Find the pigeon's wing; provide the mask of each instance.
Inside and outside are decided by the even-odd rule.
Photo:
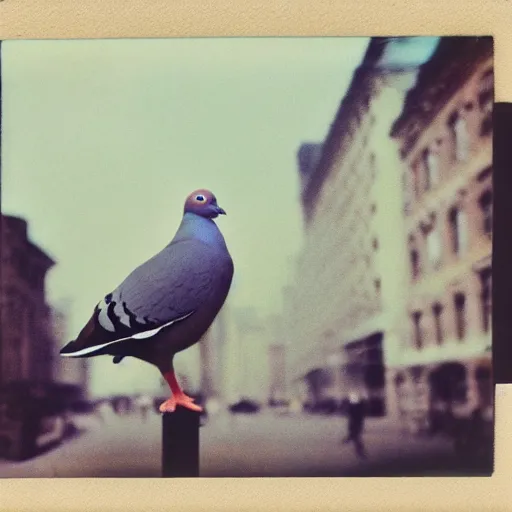
[[[77,338],[61,349],[61,355],[72,357],[92,355],[107,346],[128,339],[142,339],[152,337],[162,329],[191,316],[215,292],[214,279],[216,258],[204,243],[194,240],[186,240],[169,245],[155,256],[134,270],[113,292],[109,294],[97,305],[91,318]]]

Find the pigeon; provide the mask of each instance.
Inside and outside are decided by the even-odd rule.
[[[213,322],[228,296],[234,272],[234,265],[223,236],[213,219],[226,213],[217,203],[215,195],[210,190],[200,189],[190,194],[185,201],[183,219],[172,241],[157,254],[131,272],[115,290],[105,296],[96,306],[92,315],[75,340],[69,342],[60,351],[60,356],[77,358],[104,355],[113,356],[113,362],[118,363],[126,356],[134,357],[157,367],[171,389],[171,397],[160,405],[159,410],[163,413],[175,411],[178,405],[201,413],[202,408],[183,392],[176,378],[173,365],[174,355],[199,341]]]

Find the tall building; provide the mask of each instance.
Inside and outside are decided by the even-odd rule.
[[[269,372],[269,403],[276,403],[287,400],[286,379],[286,345],[282,343],[274,343],[268,346]]]
[[[200,389],[202,394],[208,399],[214,398],[220,400],[224,400],[224,372],[223,367],[225,354],[226,338],[226,315],[227,308],[223,307],[219,313],[211,326],[199,342],[200,358]]]
[[[300,148],[298,156],[302,187],[301,195],[305,224],[305,242],[297,264],[297,284],[290,293],[283,323],[294,348],[289,351],[290,382],[297,395],[302,395],[306,384],[307,393],[306,400],[315,404],[328,397],[340,399],[353,387],[367,394],[373,414],[382,414],[396,405],[386,402],[388,382],[385,369],[386,361],[399,346],[402,333],[406,283],[405,274],[392,270],[398,261],[405,260],[406,255],[401,243],[404,222],[401,207],[400,161],[396,146],[388,135],[392,125],[400,113],[406,93],[414,83],[418,66],[428,59],[438,42],[437,38],[421,38],[420,45],[415,38],[373,38],[332,123],[325,141],[320,145],[309,144]]]
[[[18,217],[1,215],[1,278],[0,297],[1,312],[0,365],[0,382],[4,383],[26,379],[34,381],[51,381],[53,377],[55,350],[52,328],[52,314],[45,297],[45,278],[48,271],[56,263],[43,250],[29,240],[27,232],[27,221]]]
[[[84,397],[88,396],[88,368],[89,360],[86,358],[64,358],[56,356],[54,371],[54,379],[60,383],[78,386],[82,391]],[[68,333],[69,301],[66,304],[62,303],[58,307],[54,307],[52,311],[52,316],[53,336],[57,347],[63,346],[70,338]]]
[[[428,411],[447,404],[466,415],[477,406],[492,410],[491,347],[492,275],[492,122],[493,88],[493,50],[491,38],[443,38],[434,56],[422,68],[416,85],[409,93],[402,113],[394,125],[391,133],[399,144],[402,163],[404,237],[407,248],[407,305],[406,332],[400,349],[389,362],[393,368],[395,389],[403,416],[411,422],[425,420]]]

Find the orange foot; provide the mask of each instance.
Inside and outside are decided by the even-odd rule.
[[[179,395],[174,395],[170,398],[161,404],[159,408],[160,412],[164,413],[169,412],[174,412],[177,406],[179,405],[194,411],[200,412],[204,409],[198,405],[193,403],[194,399],[184,394]]]

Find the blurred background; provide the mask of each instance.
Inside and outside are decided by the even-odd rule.
[[[0,476],[160,476],[161,420],[156,407],[170,391],[156,369],[130,357],[114,367],[110,357],[76,360],[59,358],[59,349],[78,334],[100,299],[118,285],[131,270],[166,245],[180,223],[184,198],[195,188],[211,188],[228,215],[218,221],[236,265],[233,286],[225,306],[201,343],[176,356],[175,367],[184,389],[205,406],[201,430],[201,476],[323,476],[407,474],[489,474],[492,470],[493,390],[491,360],[492,298],[492,163],[493,43],[489,37],[383,37],[375,38],[289,38],[122,40],[12,41],[1,42],[2,154],[1,183]]]

